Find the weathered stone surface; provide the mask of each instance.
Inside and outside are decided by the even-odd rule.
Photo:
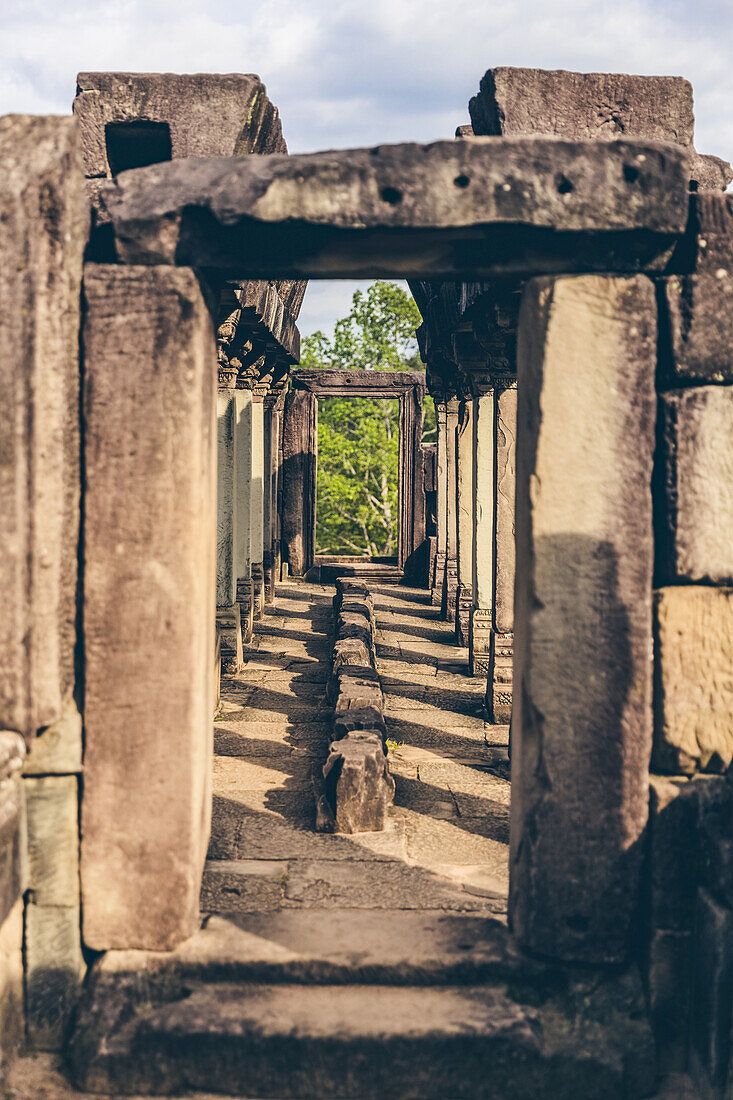
[[[58,1050],[62,1048],[70,1016],[79,995],[85,968],[81,947],[80,914],[79,906],[38,906],[32,903],[25,908],[26,1007],[29,1039],[36,1048],[47,1050]]]
[[[390,773],[380,731],[365,731],[351,734],[331,745],[329,755],[323,770],[326,793],[334,813],[336,832],[351,833],[383,830],[387,822],[389,810],[394,798],[395,784]]]
[[[241,610],[239,602],[227,607],[216,607],[216,625],[219,632],[221,651],[221,668],[223,673],[227,675],[235,675],[243,666],[243,634],[241,622]]]
[[[86,316],[84,329],[86,445],[85,562],[85,746],[81,860],[85,944],[97,950],[118,947],[170,948],[192,931],[198,921],[198,891],[208,835],[213,697],[210,658],[214,641],[215,509],[215,344],[210,318],[195,278],[190,271],[89,265],[85,273]]]
[[[217,565],[216,596],[217,608],[230,608],[235,601],[239,562],[238,536],[239,532],[238,511],[241,504],[239,493],[240,486],[238,477],[242,464],[237,453],[238,420],[236,402],[237,391],[232,388],[226,389],[220,388],[217,394]]]
[[[61,717],[51,725],[41,730],[30,746],[23,768],[23,775],[76,774],[82,772],[82,719],[76,701],[70,697],[66,703]]]
[[[79,452],[79,377],[78,352],[82,256],[87,233],[88,216],[75,129],[71,119],[18,116],[0,118],[0,158],[3,168],[0,186],[0,251],[4,258],[0,290],[0,451],[0,589],[3,611],[0,621],[0,727],[18,731],[30,741],[37,729],[57,721],[74,684],[80,475]]]
[[[178,975],[162,972],[156,983],[145,964],[128,957],[96,977],[74,1038],[72,1056],[77,1083],[109,1091],[188,1091],[200,1081],[230,1094],[330,1095],[381,1096],[393,1098],[494,1097],[516,1100],[529,1096],[640,1097],[650,1094],[654,1083],[654,1055],[649,1028],[643,1016],[638,979],[629,973],[599,980],[597,975],[558,987],[556,976],[524,961],[511,966],[515,981],[425,988],[422,970],[419,985],[276,984],[212,981],[171,997]],[[325,935],[354,944],[349,963],[365,954],[348,921],[363,929],[357,914],[342,922],[340,935],[323,914]],[[522,978],[545,980],[542,1003],[522,1003]],[[396,935],[422,944],[420,929],[398,920]],[[150,1002],[139,1003],[139,973],[146,973],[146,989],[160,988]],[[439,934],[447,952],[454,934],[443,915]],[[111,1012],[119,1022],[112,1045],[104,1042]],[[461,942],[467,955],[473,938],[468,927]],[[270,940],[272,926],[263,921],[264,939]],[[383,911],[384,924],[389,925],[390,911]],[[280,924],[274,938],[284,940]]]
[[[23,785],[26,802],[29,872],[29,886],[33,903],[39,906],[79,906],[79,822],[78,780],[75,775],[64,776],[28,777],[23,780]]]
[[[118,254],[125,263],[172,263],[228,270],[238,278],[310,275],[354,277],[386,274],[482,278],[498,274],[604,269],[629,270],[659,266],[687,221],[688,163],[684,149],[639,142],[581,143],[542,138],[485,138],[425,146],[402,145],[302,155],[178,161],[124,173],[106,188],[104,199],[113,225]]]
[[[712,155],[695,153],[692,160],[691,169],[691,178],[693,189],[699,192],[706,191],[725,191],[733,179],[733,168],[730,163],[722,158]]]
[[[654,768],[674,774],[691,774],[697,771],[724,772],[733,759],[733,729],[730,724],[733,711],[733,685],[730,674],[733,657],[733,589],[695,586],[662,588],[655,593],[655,709]]]
[[[731,1046],[731,1027],[733,1020],[733,912],[722,906],[705,890],[699,891],[695,925],[693,979],[691,1007],[690,1068],[696,1084],[704,1096],[723,1096],[728,1075]]]
[[[0,923],[6,919],[27,886],[28,875],[24,804],[21,777],[25,748],[22,738],[16,733],[2,731],[0,735]],[[2,1032],[0,1032],[0,1045],[2,1042]]]
[[[659,554],[666,583],[703,582],[718,584],[733,584],[733,387],[699,386],[693,388],[668,392],[660,397],[663,483],[658,487],[660,522],[658,526]]]
[[[6,914],[0,926],[0,1056],[4,1067],[9,1064],[25,1037],[23,953],[24,909],[22,898],[17,898],[10,912]]]
[[[692,929],[699,873],[699,806],[697,785],[687,779],[676,777],[650,776],[650,851],[649,858],[650,920],[652,928],[688,932]]]
[[[659,1066],[662,1072],[685,1072],[687,1061],[687,1046],[690,1017],[690,994],[692,971],[692,933],[657,929],[652,935],[649,951],[648,978],[650,1015],[656,1040]]]
[[[383,708],[381,702],[370,704],[356,703],[352,706],[336,712],[333,721],[333,737],[338,740],[355,730],[369,730],[378,729],[381,733],[383,738],[386,738],[387,732],[383,714]]]
[[[470,102],[469,107],[474,133],[490,135],[551,134],[578,141],[595,140],[613,141],[620,137],[672,142],[687,147],[692,145],[694,126],[692,87],[688,81],[678,77],[639,76],[620,73],[585,73],[512,67],[497,67],[487,71],[481,82],[479,92]]]
[[[253,74],[192,74],[101,72],[84,72],[77,75],[77,92],[73,107],[81,138],[85,172],[88,177],[108,177],[123,169],[150,163],[167,149],[167,159],[281,152],[285,149],[278,112],[269,100],[261,80]],[[133,130],[125,131],[124,126],[142,122],[147,140],[140,134],[136,149]]]
[[[733,381],[733,263],[728,268],[720,267],[716,272],[669,277],[663,281],[666,328],[664,341],[661,347],[661,360],[665,379],[672,384],[688,381],[721,383]]]
[[[525,291],[520,317],[518,361],[517,602],[515,609],[515,682],[512,742],[511,917],[521,943],[551,957],[599,962],[618,961],[626,954],[642,859],[641,843],[648,815],[648,766],[652,734],[651,615],[653,548],[651,478],[654,443],[656,332],[654,288],[645,278],[582,277],[532,280]]]

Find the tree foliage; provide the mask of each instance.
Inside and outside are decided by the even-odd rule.
[[[316,547],[317,554],[352,554],[391,557],[397,553],[398,508],[397,489],[399,442],[398,401],[385,399],[331,398],[319,400]],[[304,340],[301,359],[302,367],[379,370],[421,370],[414,331],[420,323],[419,311],[408,292],[395,283],[376,281],[365,291],[355,291],[349,314],[336,323],[332,339],[319,330]]]

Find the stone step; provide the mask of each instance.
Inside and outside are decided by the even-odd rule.
[[[598,1047],[558,1052],[543,1034],[541,1015],[535,1008],[520,1003],[501,988],[461,987],[310,986],[212,983],[191,986],[186,997],[153,1007],[143,1006],[93,1046],[88,1030],[78,1035],[73,1051],[78,1086],[118,1096],[141,1094],[178,1095],[198,1088],[240,1097],[357,1098],[497,1098],[513,1100],[535,1097],[581,1096],[587,1099],[639,1094],[622,1090],[620,1065],[615,1072]]]
[[[548,967],[518,954],[504,923],[481,915],[440,911],[319,909],[285,911],[238,913],[210,916],[202,929],[172,952],[110,951],[98,960],[92,972],[90,986],[91,998],[99,1000],[109,989],[145,975],[146,995],[150,1000],[183,990],[188,981],[300,983],[305,984],[369,984],[400,985],[475,984],[489,980],[529,983],[553,974]]]

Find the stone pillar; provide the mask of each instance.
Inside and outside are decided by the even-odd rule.
[[[460,403],[457,434],[457,564],[456,633],[458,645],[469,646],[470,621],[473,598],[473,534],[474,496],[475,492],[473,439],[474,431],[473,399],[467,395]]]
[[[273,441],[271,459],[273,466],[273,488],[272,492],[273,506],[273,585],[272,598],[274,599],[276,584],[281,580],[282,574],[282,437],[283,414],[288,381],[278,387],[277,392],[277,400],[273,410]]]
[[[253,634],[253,591],[250,553],[251,529],[252,440],[252,397],[250,385],[244,372],[240,371],[237,378],[236,401],[236,444],[237,550],[237,575],[236,598],[240,611],[242,641],[247,644],[251,642]]]
[[[512,791],[510,865],[510,920],[521,945],[549,958],[593,964],[619,963],[626,957],[638,898],[649,800],[649,764],[652,735],[652,587],[653,541],[651,481],[655,435],[656,302],[653,284],[644,277],[581,276],[530,280],[523,296],[518,337],[517,594],[515,622],[517,688],[512,719]]]
[[[264,591],[265,603],[272,604],[274,600],[275,578],[275,548],[277,524],[277,481],[279,438],[279,431],[277,405],[280,395],[278,390],[270,390],[264,399],[264,536],[263,557]]]
[[[222,672],[233,675],[242,667],[243,659],[240,609],[236,599],[237,591],[238,548],[237,541],[238,522],[237,509],[237,423],[238,415],[236,391],[237,369],[226,364],[220,364],[218,375],[217,414],[217,549],[216,624],[220,631]]]
[[[59,720],[74,688],[80,476],[79,441],[79,338],[82,259],[88,230],[88,209],[73,120],[10,115],[0,119],[0,155],[3,167],[0,183],[0,250],[4,259],[0,275],[0,531],[0,729],[17,730],[30,744],[38,729]]]
[[[437,531],[435,565],[435,571],[432,581],[432,604],[441,606],[446,556],[447,522],[447,494],[448,490],[447,473],[447,437],[446,402],[435,397],[435,406],[437,433],[437,475],[436,480],[437,488],[436,511]]]
[[[214,629],[217,545],[216,484],[217,479],[215,344],[210,315],[193,271],[181,268],[87,264],[84,285],[86,305],[83,334],[85,372],[84,647],[85,670],[81,874],[84,945],[93,950],[126,949],[170,950],[195,931],[199,923],[199,891],[209,832],[211,793]]]
[[[264,399],[268,391],[268,385],[255,383],[252,388],[252,453],[251,508],[251,572],[253,588],[254,619],[261,619],[265,604],[263,561],[264,555],[264,483],[265,477],[264,454]]]
[[[454,396],[446,402],[446,496],[445,500],[446,534],[445,565],[443,575],[443,583],[441,607],[441,617],[447,621],[454,621],[456,612],[456,602],[458,582],[457,575],[457,546],[458,540],[457,517],[457,437],[459,406],[458,398]]]
[[[494,464],[495,399],[493,381],[488,373],[471,372],[471,382],[474,399],[473,435],[475,488],[473,517],[473,603],[471,615],[469,646],[471,675],[489,677],[492,626],[493,622],[494,560],[494,505],[495,483]]]
[[[498,723],[508,723],[511,718],[513,686],[514,626],[516,438],[517,406],[517,379],[496,379],[495,396],[496,419],[494,437],[495,441],[494,580],[493,625],[491,640],[490,669],[487,687],[486,708],[491,721]]]

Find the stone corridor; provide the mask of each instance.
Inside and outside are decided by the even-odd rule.
[[[386,585],[375,592],[379,666],[385,697],[390,764],[397,786],[392,823],[387,831],[346,836],[317,834],[314,830],[315,803],[312,776],[323,764],[329,739],[329,715],[324,698],[330,648],[332,587],[286,582],[279,586],[277,602],[256,625],[254,641],[243,671],[222,681],[222,712],[216,721],[212,837],[201,897],[203,912],[262,912],[306,908],[460,910],[506,916],[509,803],[507,727],[487,725],[482,716],[483,681],[467,677],[467,652],[457,647],[427,592]]]

